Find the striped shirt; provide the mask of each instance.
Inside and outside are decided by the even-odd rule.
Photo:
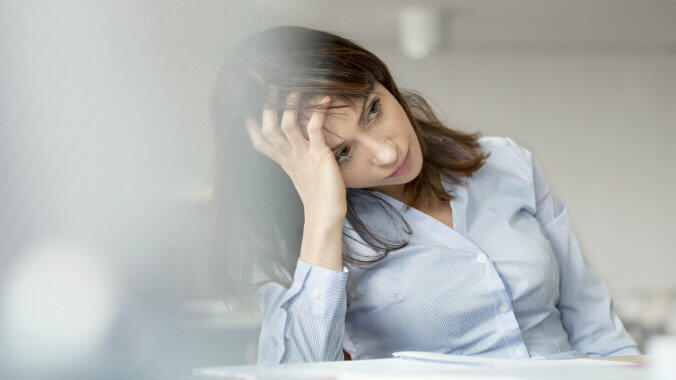
[[[262,312],[258,356],[258,364],[343,360],[343,348],[355,359],[386,358],[393,352],[407,350],[520,359],[641,354],[615,312],[608,290],[584,256],[565,204],[554,196],[537,158],[527,149],[507,137],[485,136],[478,140],[483,150],[492,152],[484,166],[471,177],[465,177],[467,186],[453,185],[444,177],[442,183],[456,198],[451,201],[453,228],[414,208],[404,211],[404,204],[380,192],[374,192],[386,200],[402,214],[413,231],[411,235],[401,233],[382,208],[358,197],[350,198],[355,210],[377,237],[385,233],[410,240],[408,246],[390,252],[377,269],[367,270],[345,264],[343,271],[335,271],[298,260],[291,287],[287,289],[276,283],[266,283],[254,293]],[[361,296],[347,304],[348,273]],[[366,256],[378,253],[364,245],[351,243],[353,249]],[[363,242],[354,231],[344,230],[351,236]]]

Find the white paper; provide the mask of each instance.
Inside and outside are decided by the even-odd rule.
[[[391,354],[395,357],[415,361],[419,361],[433,363],[443,363],[454,366],[471,366],[482,367],[488,369],[509,369],[555,367],[586,367],[590,366],[595,367],[617,367],[636,366],[637,363],[611,360],[603,360],[587,358],[563,359],[547,359],[543,360],[533,359],[506,359],[485,357],[452,355],[439,353],[418,351],[402,351]]]

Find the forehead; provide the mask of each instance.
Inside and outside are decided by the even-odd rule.
[[[368,96],[367,98],[355,101],[354,106],[338,100],[330,104],[333,106],[338,106],[342,108],[330,109],[325,118],[323,133],[326,141],[328,145],[332,146],[340,143],[351,134],[353,130],[360,127],[359,122],[360,117],[364,110],[364,107],[368,107],[371,101],[376,95],[383,96],[387,96],[388,91],[377,82],[376,86]]]
[[[335,106],[342,106],[342,108],[332,109],[328,111],[325,118],[323,132],[326,143],[330,146],[334,146],[341,143],[344,139],[348,138],[353,131],[359,127],[359,119],[362,105],[361,102],[356,103],[353,107],[357,107],[356,109],[347,104],[335,102],[331,104]]]

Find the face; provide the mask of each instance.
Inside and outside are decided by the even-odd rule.
[[[350,108],[332,109],[327,113],[323,132],[326,143],[332,148],[347,188],[363,188],[369,190],[376,190],[394,197],[401,196],[404,185],[417,177],[422,167],[422,153],[414,130],[405,112],[394,96],[377,81],[374,90],[369,96],[364,106],[357,110]],[[404,171],[396,170],[405,165]],[[331,105],[344,105],[336,102]]]

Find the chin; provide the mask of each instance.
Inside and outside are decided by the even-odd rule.
[[[415,179],[419,175],[422,168],[422,165],[418,163],[422,161],[415,158],[412,158],[411,167],[410,167],[408,172],[403,176],[401,177],[405,177],[408,179],[403,183],[407,183]]]
[[[410,171],[399,177],[392,179],[392,183],[385,184],[388,185],[399,185],[406,184],[414,180],[419,174],[419,169],[417,168],[412,167],[408,170]],[[414,169],[418,169],[417,171]]]
[[[412,165],[411,170],[408,174],[407,172],[407,179],[405,183],[406,183],[410,182],[414,180],[419,176],[421,169],[421,167],[413,167]]]

